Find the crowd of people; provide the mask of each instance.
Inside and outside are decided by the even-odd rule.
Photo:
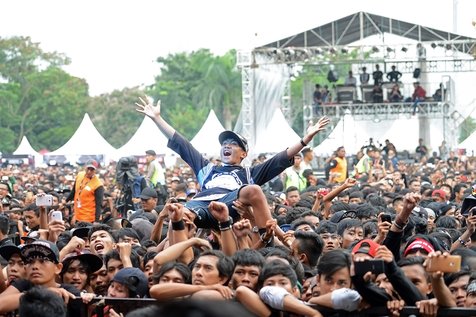
[[[250,167],[241,166],[249,151],[247,140],[237,133],[226,131],[220,134],[221,156],[215,160],[205,158],[161,116],[160,102],[156,105],[140,99],[136,110],[152,118],[169,141],[168,145],[186,164],[163,170],[153,150],[148,151],[145,170],[139,169],[136,158],[128,157],[106,167],[93,160],[79,168],[54,166],[33,170],[23,166],[9,166],[1,169],[0,196],[0,253],[3,270],[0,275],[0,315],[16,312],[21,316],[80,316],[83,303],[97,308],[97,298],[151,298],[162,304],[129,312],[115,305],[100,306],[103,316],[156,316],[168,309],[167,303],[178,301],[174,309],[176,314],[188,308],[196,310],[211,309],[199,304],[211,301],[231,316],[270,316],[283,311],[290,315],[323,316],[323,309],[338,311],[356,311],[374,307],[387,307],[389,316],[397,316],[403,306],[416,306],[423,316],[436,316],[438,309],[455,307],[476,309],[476,174],[473,160],[453,153],[452,157],[428,156],[428,150],[420,143],[420,153],[415,162],[398,160],[398,151],[389,140],[381,149],[370,142],[352,160],[341,146],[326,162],[324,179],[316,176],[313,152],[307,145],[330,121],[322,117],[297,144],[283,144],[283,151],[272,156],[260,155]]]

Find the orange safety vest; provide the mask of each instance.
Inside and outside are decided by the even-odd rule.
[[[329,173],[339,173],[339,176],[335,177],[334,179],[335,181],[340,183],[345,181],[347,177],[347,162],[345,158],[336,157],[335,160],[337,161],[337,165],[329,171],[331,172]]]
[[[79,173],[76,179],[75,187],[74,208],[74,212],[76,221],[82,221],[91,222],[91,223],[95,221],[96,206],[95,197],[95,190],[99,187],[104,185],[102,183],[96,175],[91,179],[85,178],[85,171]]]

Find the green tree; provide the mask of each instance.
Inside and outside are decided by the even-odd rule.
[[[242,95],[241,86],[241,75],[236,68],[236,51],[233,50],[228,52],[223,56],[219,56],[206,61],[204,69],[205,76],[198,87],[194,89],[194,93],[198,98],[197,102],[200,106],[207,107],[212,107],[216,112],[218,117],[224,125],[226,129],[232,129],[233,123],[240,112]]]
[[[105,139],[112,145],[117,148],[125,144],[133,135],[142,122],[144,116],[135,111],[134,105],[139,99],[139,97],[144,97],[144,92],[138,88],[126,88],[122,90],[116,90],[109,94],[103,94],[99,96],[91,98],[89,103],[86,108],[95,126]]]
[[[154,85],[147,89],[147,93],[156,100],[160,99],[162,103],[162,111],[165,119],[188,139],[192,138],[202,126],[210,109],[214,109],[218,116],[225,125],[231,126],[239,110],[241,102],[241,77],[235,69],[235,57],[232,51],[223,56],[217,57],[204,48],[195,52],[171,54],[164,58],[160,57],[156,60],[162,65],[160,74],[156,78]]]
[[[29,37],[13,37],[5,39],[0,39],[0,75],[3,81],[0,85],[0,99],[2,110],[1,126],[5,131],[6,138],[1,141],[0,145],[2,150],[8,152],[16,148],[23,136],[27,135],[34,147],[38,149],[43,148],[54,149],[62,145],[74,132],[74,124],[80,119],[88,98],[88,86],[84,80],[71,76],[60,68],[70,63],[69,59],[63,55],[55,52],[51,53],[45,52],[40,48],[39,43],[33,43]]]

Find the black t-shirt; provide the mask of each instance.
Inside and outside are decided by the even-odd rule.
[[[74,300],[69,302],[67,308],[67,317],[81,317],[82,306],[82,302],[78,300]],[[27,291],[36,285],[27,280],[23,279],[18,279],[20,280],[15,280],[12,284],[12,286],[18,289],[20,293]],[[60,288],[64,289],[76,296],[80,296],[80,291],[76,289],[73,285],[67,284],[60,284]]]

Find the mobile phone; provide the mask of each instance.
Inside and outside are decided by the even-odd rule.
[[[39,195],[41,196],[36,196],[36,205],[39,206],[52,206],[53,202],[53,196],[51,195]]]
[[[387,222],[391,223],[392,221],[391,216],[388,214],[381,214],[380,216],[381,222]]]
[[[440,271],[444,273],[452,273],[460,271],[461,267],[461,255],[450,255],[446,257],[441,256],[437,257],[432,257],[427,259],[426,271],[433,272]]]
[[[365,275],[367,272],[371,272],[376,275],[380,274],[385,272],[384,264],[383,260],[378,259],[376,260],[367,260],[360,262],[354,262],[354,264],[355,274],[361,276]]]
[[[51,216],[51,220],[63,221],[61,220],[63,220],[63,216],[61,211],[52,211]]]

